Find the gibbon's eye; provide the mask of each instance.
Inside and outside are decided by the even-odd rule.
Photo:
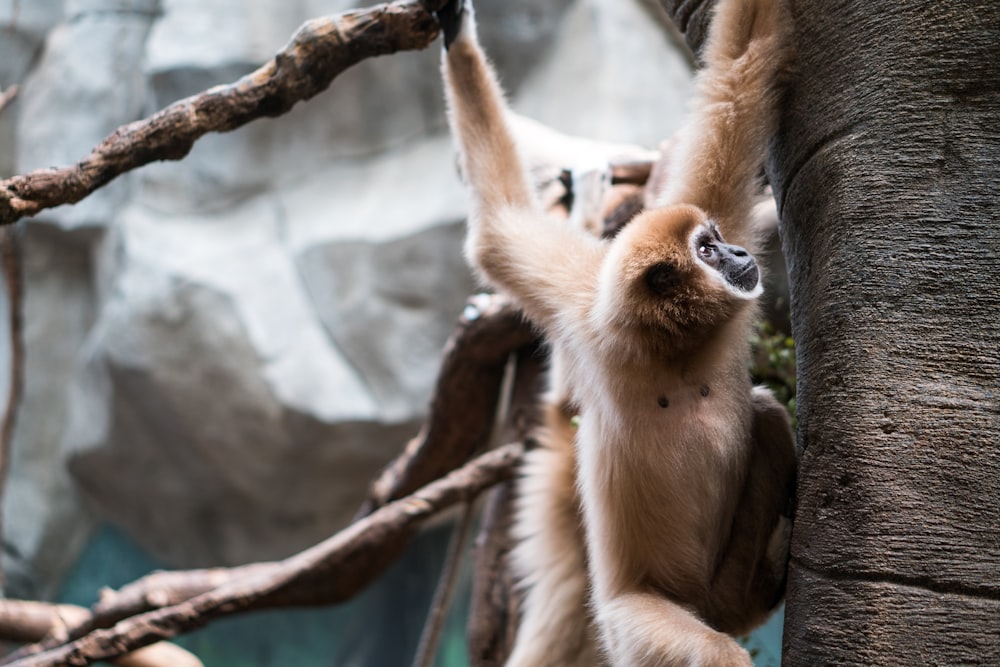
[[[675,267],[671,264],[667,262],[661,262],[653,265],[646,271],[645,278],[645,283],[653,293],[662,296],[680,285],[680,277]]]
[[[717,262],[719,254],[717,246],[706,238],[699,242],[697,250],[699,257],[707,263],[714,265]]]

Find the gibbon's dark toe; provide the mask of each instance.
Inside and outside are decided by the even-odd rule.
[[[463,14],[465,10],[464,4],[464,0],[453,0],[434,13],[443,32],[445,49],[448,49],[460,32]]]

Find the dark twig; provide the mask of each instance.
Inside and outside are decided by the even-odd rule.
[[[467,625],[469,663],[471,667],[503,667],[510,652],[518,624],[518,600],[508,563],[508,555],[514,543],[509,532],[513,509],[514,481],[509,481],[495,487],[487,496],[479,533],[476,538],[470,607]]]
[[[513,512],[514,481],[510,480],[494,488],[487,497],[475,545],[473,580],[467,629],[469,662],[472,667],[500,667],[505,663],[512,645],[518,622],[518,606],[520,602],[508,564],[508,555],[514,543],[509,530]],[[538,394],[542,386],[540,379],[542,363],[537,350],[522,350],[518,355],[508,414],[500,437],[501,441],[530,441],[530,434],[538,420]]]
[[[297,102],[311,98],[326,89],[337,75],[366,58],[427,47],[438,34],[438,24],[428,9],[441,2],[412,2],[387,4],[307,21],[293,36],[290,42],[266,64],[232,84],[219,86],[174,103],[150,117],[118,128],[75,165],[58,168],[41,169],[0,182],[0,224],[9,224],[53,206],[77,202],[121,174],[154,161],[182,159],[198,139],[206,133],[231,131],[259,117],[276,117],[289,111]]]
[[[2,113],[7,106],[15,99],[19,91],[19,86],[15,84],[10,86],[4,90],[0,91],[0,113]]]
[[[447,612],[450,606],[469,534],[475,517],[474,504],[466,504],[462,511],[458,522],[453,529],[446,556],[426,621],[420,639],[413,663],[413,667],[429,667],[433,664]]]
[[[0,268],[6,294],[7,309],[7,330],[9,357],[7,361],[7,393],[0,424],[0,498],[2,494],[11,451],[17,412],[20,405],[23,388],[23,329],[22,309],[23,301],[22,270],[20,250],[21,246],[19,230],[13,227],[0,229]],[[5,574],[0,568],[0,587],[5,582]],[[3,534],[2,522],[0,522],[0,538]]]

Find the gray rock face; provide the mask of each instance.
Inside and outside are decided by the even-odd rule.
[[[73,163],[88,153],[92,147],[117,127],[142,115],[145,81],[141,65],[146,40],[157,3],[153,0],[90,0],[74,0],[66,4],[64,21],[49,32],[39,63],[26,79],[19,94],[17,131],[18,151],[17,170],[22,173],[38,168]],[[48,213],[45,218],[67,228],[109,224],[117,210],[128,197],[131,176],[127,176],[104,188],[77,205],[61,207]]]
[[[31,2],[7,2],[0,5],[0,25],[4,26],[0,41],[0,89],[4,90],[23,81],[34,60],[38,57],[47,34],[62,18],[63,0],[35,0]],[[5,177],[15,174],[18,143],[15,137],[14,113],[0,114],[0,175]]]
[[[95,520],[112,520],[155,557],[175,566],[229,564],[286,555],[330,534],[354,514],[367,483],[416,431],[424,416],[443,344],[474,283],[461,256],[465,202],[446,135],[436,46],[422,53],[404,53],[363,63],[336,79],[330,90],[278,119],[258,121],[234,133],[204,137],[183,162],[149,165],[80,203],[41,214],[24,241],[28,255],[28,388],[3,507],[11,595],[49,593]],[[271,0],[69,1],[19,4],[40,14],[18,30],[46,47],[30,68],[0,65],[0,75],[24,82],[23,94],[0,122],[16,121],[16,170],[76,161],[113,128],[211,85],[230,81],[270,58],[305,18],[352,7],[342,0]],[[678,126],[690,83],[689,69],[639,0],[559,0],[548,2],[479,0],[477,8],[481,30],[517,109],[563,131],[653,147]]]
[[[7,479],[3,491],[4,571],[7,578],[6,589],[13,595],[47,598],[88,537],[94,518],[82,509],[82,500],[65,464],[68,454],[63,441],[70,413],[64,390],[74,375],[78,355],[95,319],[97,305],[91,284],[93,233],[63,230],[46,224],[28,224],[23,228],[24,324],[25,353],[22,404],[19,411]]]

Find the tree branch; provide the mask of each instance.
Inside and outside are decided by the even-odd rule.
[[[90,610],[76,605],[5,599],[0,601],[0,636],[13,641],[38,641],[45,637],[56,637],[67,640],[67,628],[77,625],[90,615]],[[167,642],[159,642],[113,659],[114,664],[124,667],[203,667],[201,660],[183,648]]]
[[[523,452],[523,444],[512,443],[491,451],[407,497],[380,508],[369,516],[354,523],[327,540],[287,559],[229,579],[215,589],[175,605],[122,620],[110,629],[97,630],[71,643],[10,663],[16,667],[54,667],[58,665],[87,665],[99,660],[113,659],[125,653],[204,625],[215,618],[272,605],[274,599],[288,589],[319,586],[329,601],[348,591],[353,594],[380,573],[428,518],[448,507],[461,502],[469,502],[485,489],[512,477],[515,466]]]
[[[487,499],[476,544],[470,608],[467,624],[469,667],[502,667],[509,656],[519,622],[518,611],[520,600],[508,564],[508,555],[513,545],[513,539],[510,535],[515,490],[513,482],[507,482],[492,490]]]
[[[19,91],[19,86],[15,84],[10,86],[4,90],[0,91],[0,113],[15,99]]]
[[[23,392],[24,358],[23,331],[23,291],[20,231],[13,227],[0,229],[0,270],[7,301],[7,333],[9,357],[7,361],[7,394],[5,398],[0,419],[0,498],[4,487],[11,455],[15,423]],[[5,572],[0,567],[0,588],[5,581]],[[0,539],[4,534],[3,524],[0,520]]]
[[[475,546],[473,579],[467,628],[467,646],[470,667],[491,667],[503,665],[509,655],[518,623],[519,592],[515,590],[513,578],[508,565],[508,554],[513,546],[513,538],[510,533],[515,491],[513,479],[494,488],[487,498]],[[543,364],[536,351],[523,350],[518,354],[510,408],[504,431],[501,435],[502,441],[522,441],[531,446],[531,433],[539,423],[538,406],[539,393],[544,385],[539,381],[543,373]]]
[[[324,91],[338,74],[362,60],[403,50],[425,49],[438,35],[438,24],[429,10],[444,3],[440,0],[379,5],[311,20],[299,27],[289,43],[266,64],[232,84],[218,86],[172,104],[152,116],[118,128],[75,165],[57,168],[41,169],[0,182],[0,222],[3,226],[57,205],[75,203],[123,173],[154,161],[183,159],[197,140],[206,133],[231,131],[255,119],[283,115],[297,103]]]
[[[445,618],[451,603],[462,562],[466,544],[476,514],[474,505],[466,503],[453,530],[435,592],[430,605],[412,665],[416,667],[431,667],[437,654],[440,637],[444,627]]]
[[[363,516],[389,501],[407,494],[467,461],[472,454],[486,445],[493,427],[502,379],[509,354],[534,342],[537,335],[511,300],[501,296],[479,295],[471,299],[445,349],[438,380],[431,402],[428,421],[417,436],[408,443],[403,453],[388,466],[372,484],[369,497],[357,514]]]

